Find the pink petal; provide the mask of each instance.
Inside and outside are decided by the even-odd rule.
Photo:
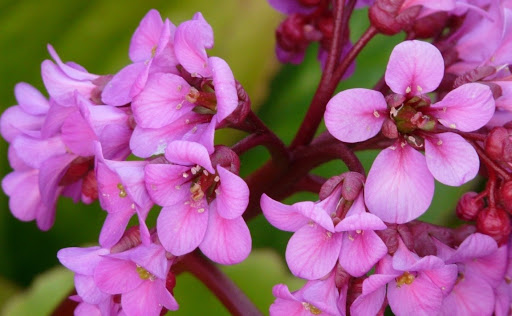
[[[87,276],[86,275],[76,274],[74,278],[75,288],[79,296],[86,302],[90,304],[98,304],[105,300],[109,298],[109,294],[104,293],[97,287],[92,274]]]
[[[209,172],[213,174],[216,172],[212,165],[209,154],[206,148],[202,145],[198,143],[187,141],[174,141],[168,145],[166,149],[165,156],[172,163],[191,166],[192,165],[198,165],[204,168]]]
[[[190,87],[188,83],[181,77],[170,73],[157,73],[149,77],[143,91],[135,97],[132,104],[132,108],[136,122],[142,127],[147,128],[159,128],[172,123],[192,109],[194,106],[185,100],[186,95],[189,93]]]
[[[91,96],[93,90],[97,88],[91,81],[79,81],[71,78],[64,73],[59,67],[49,60],[44,60],[41,66],[41,73],[44,84],[50,96],[53,98],[59,103],[65,106],[72,105],[75,92],[76,91],[80,94],[87,97]]]
[[[454,133],[442,133],[425,139],[425,152],[426,162],[429,170],[437,180],[444,184],[454,186],[459,186],[473,179],[478,172],[480,160],[474,148],[461,136]]]
[[[370,212],[381,218],[384,222],[393,223],[406,223],[418,217],[424,213],[430,205],[434,191],[434,183],[433,178],[427,167],[425,159],[422,154],[407,145],[403,147],[397,144],[396,149],[388,148],[379,153],[370,170],[367,179],[364,192],[366,204]]]
[[[129,50],[129,54],[130,58],[133,62],[144,61],[152,57],[152,50],[155,49],[159,41],[160,35],[164,24],[158,11],[152,8],[144,17],[135,31],[132,37]]]
[[[215,93],[217,100],[217,121],[219,123],[234,111],[238,104],[238,95],[233,74],[228,64],[220,58],[216,57],[209,57],[209,63],[211,68]]]
[[[326,127],[333,136],[342,141],[352,143],[363,141],[375,136],[380,130],[385,119],[387,104],[382,94],[376,91],[365,89],[349,89],[339,93],[331,99],[327,105],[324,116]]]
[[[495,111],[495,103],[490,88],[486,85],[475,83],[469,83],[461,86],[456,89],[451,91],[444,97],[442,101],[435,103],[431,107],[439,110],[433,114],[438,119],[440,123],[447,127],[457,129],[461,131],[467,132],[476,130],[484,126],[492,117]]]
[[[489,256],[495,253],[498,249],[497,245],[494,239],[487,235],[479,233],[475,233],[468,236],[460,245],[454,253],[448,258],[446,260],[447,263],[456,263],[470,261],[476,258],[479,258]]]
[[[296,210],[304,216],[308,218],[313,222],[317,224],[330,232],[334,233],[334,225],[331,217],[326,210],[322,208],[320,203],[315,203],[311,204],[309,203],[304,202],[300,203],[295,203],[293,206]]]
[[[367,230],[371,231],[376,230],[382,230],[387,228],[380,218],[370,213],[361,213],[359,214],[345,217],[341,222],[336,225],[335,230],[337,232],[346,231]]]
[[[286,251],[286,260],[289,267],[293,274],[299,277],[311,280],[321,278],[331,271],[337,261],[340,251],[342,242],[341,234],[334,234],[315,224],[307,225],[296,231],[289,241]]]
[[[339,257],[339,261],[342,267],[351,275],[355,277],[360,277],[367,273],[388,251],[387,247],[374,231],[370,230],[361,231],[361,233],[349,232],[344,233],[343,238],[343,243]]]
[[[67,117],[62,127],[62,140],[66,146],[70,149],[70,151],[80,156],[86,157],[94,155],[94,141],[98,139],[91,127],[79,112],[75,112]]]
[[[218,207],[216,201],[210,204],[208,227],[203,240],[199,246],[201,250],[207,257],[216,262],[222,264],[235,264],[241,262],[247,258],[251,250],[251,238],[249,230],[245,222],[241,216],[233,219],[226,219],[220,216],[217,211]]]
[[[19,105],[26,113],[34,115],[42,115],[47,113],[49,109],[49,101],[45,98],[41,92],[28,83],[21,82],[16,85],[14,91],[17,101]]]
[[[135,209],[128,209],[120,210],[120,211],[108,214],[102,227],[99,237],[99,242],[102,247],[106,248],[110,248],[114,246],[122,237],[125,232],[126,228],[131,217],[135,214]]]
[[[57,256],[62,265],[76,273],[84,275],[93,275],[94,270],[99,262],[103,259],[102,255],[105,255],[109,253],[109,250],[95,246],[96,247],[81,248],[77,247],[65,248],[58,251]]]
[[[91,81],[96,79],[100,76],[88,73],[83,67],[73,63],[70,65],[67,63],[63,63],[62,61],[52,46],[49,43],[47,46],[49,53],[58,65],[60,70],[70,78],[79,81]]]
[[[130,260],[134,262],[138,265],[142,267],[155,276],[160,279],[166,279],[170,267],[168,259],[166,257],[166,252],[164,248],[160,245],[154,244],[150,244],[146,246],[141,245],[131,249],[124,253],[128,252]]]
[[[213,43],[211,41],[213,38],[213,31],[209,25],[203,20],[193,20],[184,22],[177,27],[175,34],[174,41],[175,53],[179,62],[188,72],[194,76],[211,77],[211,71],[208,65],[208,59],[205,47],[209,46]]]
[[[120,106],[125,105],[131,102],[132,98],[130,94],[131,88],[139,75],[147,66],[142,62],[138,62],[129,65],[120,70],[107,84],[104,89],[101,95],[101,98],[104,103],[113,106]]]
[[[43,138],[53,137],[60,133],[60,130],[66,118],[74,112],[78,110],[76,109],[74,101],[72,106],[62,106],[57,103],[52,99],[50,99],[50,108],[45,118],[45,120],[41,129],[41,134]]]
[[[440,289],[431,282],[426,276],[419,274],[410,285],[406,284],[399,286],[394,282],[390,283],[388,287],[388,294],[387,296],[391,309],[395,315],[399,316],[404,315],[436,315],[439,313],[443,300],[443,295]]]
[[[154,202],[162,206],[168,206],[185,201],[190,197],[189,184],[187,183],[189,179],[183,177],[183,173],[189,170],[191,168],[176,165],[164,164],[148,164],[145,168],[145,175],[146,187],[149,194]]]
[[[243,179],[218,165],[217,169],[220,179],[220,185],[218,189],[219,191],[216,195],[217,206],[218,206],[217,210],[220,216],[226,219],[233,219],[242,215],[247,207],[249,200],[249,188]]]
[[[152,203],[146,189],[144,178],[144,167],[148,164],[147,161],[119,161],[105,160],[105,162],[109,168],[117,173],[128,195],[136,204],[142,208],[151,208]]]
[[[178,205],[164,207],[160,213],[157,220],[157,230],[159,239],[166,250],[176,256],[183,255],[192,251],[203,241],[208,225],[208,212],[206,206],[199,208],[193,207],[189,204],[176,204]]]
[[[414,40],[410,41],[405,41],[395,46],[390,56],[385,75],[385,81],[392,91],[399,94],[421,95],[433,91],[439,86],[444,74],[444,61],[442,56],[438,49],[430,43]]]
[[[453,264],[449,264],[441,268],[425,271],[422,272],[439,288],[440,288],[443,294],[445,298],[452,290],[457,280],[458,274],[458,270],[457,265]]]
[[[97,158],[96,172],[96,176],[98,188],[98,195],[101,207],[110,213],[131,210],[134,214],[135,210],[135,205],[133,199],[128,194],[118,174],[109,168],[107,164],[103,161],[97,161],[102,158]],[[122,189],[119,185],[123,185]],[[123,189],[124,193],[120,190]]]
[[[507,266],[507,251],[506,246],[502,246],[494,253],[485,257],[475,258],[465,263],[465,273],[470,277],[477,278],[489,284],[494,288],[498,286],[504,278]]]
[[[9,208],[14,217],[22,221],[30,221],[35,219],[40,208],[44,208],[44,206],[41,202],[41,198],[38,185],[38,170],[34,169],[27,171],[14,171],[6,175],[2,180],[2,189],[9,197]]]
[[[350,314],[358,316],[369,315],[376,315],[383,305],[386,293],[386,289],[385,287],[386,283],[393,279],[395,277],[393,276],[372,275],[363,281],[363,294],[357,297],[355,301],[351,304],[350,309]],[[369,287],[370,283],[375,283],[375,286],[370,286]],[[374,282],[375,279],[378,282]]]
[[[443,316],[460,315],[460,316],[467,315],[491,315],[494,308],[494,295],[492,287],[486,283],[478,280],[472,280],[465,278],[461,278],[457,283],[449,295],[444,299],[442,308],[439,314]]]
[[[22,134],[33,133],[37,133],[41,128],[43,124],[45,118],[42,116],[37,116],[26,113],[20,106],[13,106],[6,109],[2,114],[0,118],[0,133],[4,139],[8,142],[12,142],[16,136]]]
[[[504,316],[509,315],[510,309],[511,300],[509,290],[510,292],[509,286],[506,281],[502,281],[500,285],[496,288],[494,289],[495,295],[495,315],[498,316]]]
[[[340,314],[337,307],[337,302],[340,295],[335,283],[335,277],[334,273],[332,273],[327,279],[323,280],[318,280],[308,281],[303,288],[302,296],[302,300],[307,302],[311,304],[325,313],[329,315],[338,315]]]
[[[281,230],[294,232],[301,228],[309,222],[309,218],[304,216],[293,206],[286,205],[272,199],[265,194],[261,196],[260,204],[265,217],[270,223],[272,225]],[[310,204],[309,207],[313,207],[313,202],[301,202]]]
[[[145,281],[140,277],[136,269],[136,265],[134,262],[105,257],[98,264],[94,272],[94,279],[97,285],[100,289],[102,291],[109,294],[120,294],[132,291]]]
[[[60,137],[54,137],[46,139],[39,139],[23,135],[19,135],[13,142],[12,145],[18,156],[24,163],[33,168],[40,169],[42,164],[48,159],[55,156],[67,153],[65,145]]]

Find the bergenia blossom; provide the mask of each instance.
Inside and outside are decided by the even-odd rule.
[[[473,147],[459,135],[453,132],[441,132],[438,127],[439,123],[447,128],[467,132],[477,130],[486,124],[494,113],[495,105],[490,88],[484,85],[475,83],[465,84],[447,94],[441,101],[431,104],[427,93],[434,91],[440,83],[444,73],[444,62],[439,50],[429,43],[417,41],[405,41],[396,46],[391,54],[386,71],[385,78],[387,84],[395,94],[386,98],[379,92],[365,89],[350,89],[339,93],[329,101],[324,117],[329,132],[339,140],[352,143],[366,140],[374,136],[386,125],[383,134],[396,140],[394,144],[381,152],[376,158],[368,175],[365,187],[365,201],[370,211],[386,222],[395,223],[403,223],[413,220],[425,212],[432,200],[434,189],[434,178],[447,185],[458,186],[474,178],[479,168],[479,159]],[[425,150],[424,156],[416,150]]]
[[[204,254],[214,261],[225,264],[237,263],[245,259],[251,251],[251,238],[247,225],[241,216],[248,205],[249,191],[245,182],[237,175],[239,164],[235,161],[213,161],[205,147],[197,143],[182,141],[176,141],[168,145],[165,156],[170,163],[156,163],[148,164],[145,168],[145,179],[148,192],[152,199],[158,204],[164,206],[157,220],[157,228],[158,236],[163,246],[172,254],[178,256],[186,254],[199,247]],[[230,149],[222,147],[216,152],[224,151],[221,155],[229,156]]]

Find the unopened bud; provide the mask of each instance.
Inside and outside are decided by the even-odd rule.
[[[439,11],[421,18],[414,21],[411,29],[413,31],[415,38],[429,38],[434,37],[440,34],[443,30],[447,23],[448,19],[448,13],[443,11]]]
[[[499,192],[500,198],[500,200],[505,210],[509,212],[510,213],[512,213],[512,181],[506,181],[501,187]]]
[[[477,230],[482,233],[488,235],[494,239],[500,245],[506,243],[508,239],[510,233],[512,229],[508,213],[502,209],[493,207],[489,207],[479,212],[477,219]]]
[[[281,47],[286,51],[291,51],[295,52],[304,50],[308,43],[306,41],[304,35],[304,27],[306,23],[305,16],[297,13],[295,13],[288,16],[279,26],[276,31],[276,36],[278,44]]]
[[[382,127],[381,131],[384,136],[391,139],[396,139],[398,136],[398,130],[394,121],[388,118],[387,117],[382,126]]]
[[[456,212],[457,216],[463,220],[474,220],[479,212],[484,208],[484,203],[482,199],[477,199],[478,194],[475,192],[467,192],[460,198],[456,207]]]
[[[343,181],[342,187],[342,191],[341,193],[344,198],[349,201],[354,201],[358,196],[361,191],[364,181],[365,180],[363,175],[359,173],[355,172],[347,172]]]
[[[509,133],[507,129],[503,127],[496,127],[491,130],[486,139],[484,144],[486,153],[493,159],[499,161],[503,161],[507,162],[512,161],[512,143],[509,137]]]
[[[382,33],[388,35],[393,35],[401,31],[403,27],[411,23],[421,10],[421,6],[415,6],[401,11],[404,0],[376,0],[369,10],[369,18],[372,25]]]

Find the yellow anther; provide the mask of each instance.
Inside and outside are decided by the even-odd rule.
[[[406,271],[400,277],[396,278],[397,286],[398,287],[400,287],[405,284],[409,285],[412,284],[415,279],[414,275],[413,275]]]
[[[311,314],[315,315],[319,315],[323,312],[315,306],[311,304],[306,302],[302,302],[302,304],[305,310],[309,311]]]
[[[120,182],[119,184],[118,182],[117,187],[120,191],[119,193],[119,197],[124,198],[127,196],[127,193],[124,187]]]

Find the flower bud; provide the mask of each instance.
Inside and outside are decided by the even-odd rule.
[[[510,213],[512,213],[512,181],[506,181],[501,187],[499,192],[500,198],[500,200],[504,209]]]
[[[507,242],[510,233],[512,229],[508,213],[502,209],[498,208],[490,207],[479,212],[477,219],[477,230],[482,233],[486,234],[493,238],[500,245]]]
[[[416,20],[413,23],[412,28],[411,28],[416,38],[429,38],[434,37],[440,34],[443,30],[447,23],[449,17],[447,12],[439,11]]]
[[[398,136],[398,130],[394,121],[388,118],[387,117],[383,124],[382,129],[381,131],[384,136],[390,139],[396,139]]]
[[[296,13],[288,16],[279,26],[276,31],[277,44],[287,51],[300,51],[304,50],[308,43],[307,42],[304,35],[304,27],[306,23],[306,16]]]
[[[372,25],[382,33],[388,35],[393,35],[401,31],[404,25],[407,25],[411,23],[421,10],[421,6],[415,6],[404,10],[400,13],[404,0],[376,0],[369,10],[369,18]]]
[[[478,194],[475,192],[467,192],[460,198],[456,207],[456,212],[457,216],[463,220],[474,220],[478,214],[484,207],[484,203],[482,199],[477,199]]]
[[[491,130],[486,139],[484,144],[486,153],[493,159],[499,161],[506,161],[504,162],[512,161],[512,143],[509,137],[509,133],[507,129],[503,127],[496,127]]]

